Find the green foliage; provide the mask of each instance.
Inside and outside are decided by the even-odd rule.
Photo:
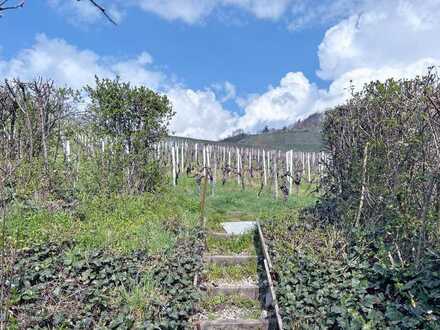
[[[425,76],[409,80],[374,82],[367,85],[344,105],[329,112],[322,127],[330,158],[327,166],[328,172],[322,186],[324,193],[315,207],[304,212],[304,221],[310,233],[319,234],[313,242],[340,242],[328,249],[321,244],[299,243],[303,240],[290,230],[292,245],[289,250],[289,243],[282,243],[284,250],[274,247],[274,256],[279,257],[280,295],[287,308],[306,302],[309,309],[302,308],[292,312],[293,318],[285,316],[290,323],[305,322],[305,312],[316,313],[316,319],[306,321],[319,327],[362,328],[436,329],[440,327],[439,281],[440,219],[440,160],[439,137],[440,81],[436,72],[432,71]],[[316,305],[318,298],[323,305]],[[337,292],[336,298],[329,293]]]
[[[300,224],[293,218],[265,223],[263,229],[275,269],[277,295],[286,329],[295,328],[308,329],[312,328],[325,329],[331,328],[342,329],[434,329],[440,325],[440,264],[436,255],[424,260],[425,272],[417,272],[414,265],[402,265],[393,267],[380,261],[377,255],[378,246],[374,243],[365,247],[359,242],[357,246],[348,241],[341,230],[331,226],[317,227],[309,223]]]
[[[173,247],[176,241],[176,229],[181,228],[193,228],[197,220],[197,202],[183,195],[176,194],[170,190],[155,194],[147,193],[137,196],[127,195],[100,196],[89,199],[85,197],[74,212],[63,210],[52,210],[33,208],[29,205],[17,205],[11,208],[6,222],[7,228],[7,240],[14,247],[29,247],[37,243],[52,241],[75,240],[77,246],[85,250],[97,248],[103,248],[119,252],[127,252],[139,250],[146,250],[150,254],[160,254]],[[187,211],[193,208],[193,212]]]
[[[410,80],[388,81],[384,83],[376,82],[366,85],[362,91],[355,94],[346,104],[328,112],[324,124],[323,132],[330,158],[327,177],[323,186],[327,197],[323,202],[324,208],[330,207],[333,213],[330,219],[326,210],[320,214],[333,222],[343,222],[370,228],[373,234],[383,238],[385,232],[391,233],[386,239],[399,245],[402,255],[416,263],[427,248],[438,249],[438,235],[440,228],[440,121],[440,79],[434,71],[427,75]],[[417,250],[415,256],[411,252],[413,248]]]
[[[121,83],[118,78],[114,80],[96,78],[96,87],[85,87],[91,102],[89,109],[93,116],[92,125],[100,138],[109,138],[112,144],[112,152],[108,154],[105,163],[109,164],[111,168],[108,178],[117,177],[124,178],[130,191],[155,191],[161,174],[152,153],[154,144],[158,142],[167,135],[169,122],[174,114],[170,103],[166,96],[162,96],[143,86],[139,87],[133,87],[128,83]]]
[[[186,329],[190,327],[189,318],[197,312],[197,305],[200,299],[200,294],[197,288],[193,285],[195,275],[201,272],[202,268],[202,256],[204,248],[203,241],[203,232],[196,228],[182,237],[172,255],[163,260],[156,270],[154,277],[159,285],[161,292],[167,299],[167,303],[162,305],[155,324],[161,329]]]
[[[90,110],[94,115],[94,125],[97,131],[104,136],[111,136],[115,138],[120,139],[128,143],[128,148],[132,148],[137,151],[151,146],[150,144],[157,142],[166,135],[169,121],[173,115],[171,104],[166,96],[161,96],[153,91],[143,86],[137,87],[133,87],[128,83],[120,82],[118,78],[114,80],[96,78],[96,87],[92,87],[88,86],[85,88],[91,100]]]
[[[47,243],[22,250],[17,257],[6,289],[10,292],[8,301],[9,311],[13,316],[10,325],[19,328],[95,328],[99,327],[125,329],[137,328],[154,329],[185,329],[189,318],[194,312],[194,307],[199,298],[197,290],[193,285],[194,274],[200,271],[202,260],[201,256],[202,248],[200,237],[196,231],[180,233],[178,246],[174,249],[166,252],[163,259],[158,260],[145,252],[137,251],[127,254],[110,254],[102,250],[89,250],[85,252],[77,248],[73,242],[65,242],[61,244]]]
[[[48,243],[21,251],[14,266],[9,285],[10,294],[9,303],[9,312],[14,316],[10,323],[14,324],[19,328],[71,328],[114,327],[116,322],[120,327],[127,328],[131,327],[136,321],[135,317],[126,311],[125,301],[119,299],[118,294],[121,288],[133,288],[145,281],[144,274],[146,267],[151,266],[151,261],[146,254],[138,252],[123,256],[117,256],[106,253],[101,250],[82,252],[75,250],[71,250],[74,246],[72,242],[66,242],[60,245]],[[152,313],[153,306],[146,306],[146,314]]]

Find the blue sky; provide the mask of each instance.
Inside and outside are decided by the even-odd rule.
[[[110,25],[86,0],[29,0],[23,9],[5,13],[0,22],[0,78],[18,77],[28,79],[38,76],[54,79],[57,83],[78,88],[87,83],[92,84],[94,74],[109,77],[118,75],[134,84],[143,84],[169,96],[177,113],[171,127],[176,134],[195,137],[216,139],[227,135],[240,128],[253,133],[265,126],[282,127],[317,111],[322,111],[344,101],[348,96],[347,91],[350,81],[358,87],[373,79],[410,77],[425,72],[428,65],[440,64],[440,46],[432,42],[440,33],[440,24],[436,18],[440,16],[440,0],[427,0],[422,3],[414,0],[365,1],[329,0],[134,0],[128,1],[114,0],[100,1],[118,22],[117,26]]]

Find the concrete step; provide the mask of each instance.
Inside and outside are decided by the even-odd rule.
[[[257,223],[256,225],[256,221],[229,221],[227,222],[222,222],[221,224],[225,232],[229,234],[242,235],[249,233],[256,229]]]
[[[205,255],[203,258],[205,263],[214,263],[220,265],[232,265],[245,264],[253,261],[255,262],[259,261],[257,256],[243,255],[232,256],[220,255]]]
[[[221,239],[225,239],[236,238],[242,236],[241,234],[229,234],[225,232],[216,232],[210,231],[212,232],[208,232],[208,235],[215,238]]]
[[[260,295],[260,287],[257,285],[247,285],[249,286],[228,287],[224,287],[218,286],[220,287],[209,286],[207,287],[207,291],[210,296],[217,295],[237,295],[249,298],[249,299],[258,300]]]
[[[213,321],[201,321],[196,325],[196,329],[201,330],[269,330],[269,322],[266,320],[215,320]]]

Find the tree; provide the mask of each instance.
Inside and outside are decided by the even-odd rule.
[[[151,177],[151,166],[155,161],[152,152],[155,144],[167,136],[169,122],[174,114],[171,104],[167,97],[159,94],[143,86],[135,88],[128,83],[121,83],[118,78],[113,80],[96,78],[96,87],[86,86],[86,91],[91,101],[89,108],[92,115],[92,124],[96,133],[103,138],[110,138],[114,146],[115,156],[122,161],[122,167],[128,168],[127,182],[128,186],[138,191],[154,190],[154,183],[149,181]],[[125,175],[123,172],[118,174]]]
[[[50,157],[51,147],[58,143],[63,125],[73,112],[71,101],[76,100],[76,94],[73,90],[55,87],[53,81],[40,79],[29,82],[23,82],[16,79],[12,81],[5,80],[4,84],[0,84],[0,139],[5,142],[0,147],[0,166],[3,162],[15,163],[24,160],[33,166],[29,167],[28,177],[24,180],[36,179],[42,183],[42,191],[44,195],[51,190],[51,180],[53,172],[49,170],[55,157]],[[43,165],[42,169],[38,168],[39,163]],[[36,174],[41,172],[41,176]]]
[[[266,125],[262,131],[262,133],[268,133],[269,131],[269,129],[267,125]]]

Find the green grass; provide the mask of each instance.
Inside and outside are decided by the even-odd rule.
[[[77,247],[86,250],[97,248],[107,248],[116,252],[126,253],[137,250],[145,250],[151,254],[161,254],[166,250],[172,248],[177,238],[175,228],[192,228],[197,224],[198,214],[198,208],[197,201],[170,190],[156,195],[148,194],[137,196],[126,196],[98,197],[88,200],[83,200],[80,207],[74,212],[39,210],[27,210],[18,204],[12,208],[7,218],[7,236],[12,245],[18,248],[27,247],[37,243],[71,240],[75,241]]]
[[[239,254],[244,254],[255,255],[254,238],[254,232],[250,232],[250,233],[243,235],[226,239],[222,238],[217,238],[210,236],[207,237],[207,249],[210,254],[230,255]]]
[[[249,278],[257,278],[257,265],[256,260],[248,263],[235,265],[225,266],[212,263],[206,267],[207,276],[208,282],[215,282],[219,280],[222,280],[230,282],[233,281],[238,281],[242,279]]]
[[[152,306],[152,302],[157,302],[157,299],[161,297],[159,290],[157,289],[158,285],[150,272],[144,272],[140,285],[129,288],[122,286],[116,289],[113,294],[116,305],[125,306],[129,310],[134,320],[141,320],[146,318],[148,313],[151,312]]]
[[[257,180],[251,184],[248,182],[244,191],[237,185],[236,178],[231,176],[224,187],[218,181],[215,187],[214,194],[212,194],[211,187],[208,187],[208,191],[206,204],[207,226],[209,230],[222,231],[221,222],[235,220],[250,220],[265,219],[285,216],[295,210],[311,205],[316,201],[316,196],[312,191],[315,186],[307,183],[302,184],[298,197],[296,194],[291,195],[286,202],[282,201],[281,192],[278,199],[274,199],[271,187],[266,187],[259,198],[257,195],[258,191]],[[180,194],[187,196],[198,202],[199,198],[195,188],[194,179],[185,177],[180,178],[176,191]]]
[[[245,297],[238,295],[216,295],[212,296],[209,296],[204,299],[201,304],[201,307],[204,312],[207,313],[210,319],[215,319],[215,313],[221,312],[225,307],[234,308],[240,309],[243,313],[242,317],[246,319],[259,319],[261,315],[261,310],[260,303],[256,300]]]
[[[70,210],[37,208],[21,204],[13,204],[8,210],[6,224],[7,246],[14,248],[26,248],[42,243],[60,243],[66,241],[72,242],[62,259],[71,264],[87,262],[87,255],[97,249],[109,255],[126,258],[134,251],[146,251],[148,256],[161,256],[161,260],[166,261],[175,252],[175,244],[184,240],[185,235],[200,224],[200,195],[196,192],[194,179],[188,178],[184,175],[176,188],[169,188],[158,194],[144,194],[136,196],[115,195],[90,198],[84,197],[79,200],[77,208]],[[245,192],[241,190],[232,176],[225,186],[217,183],[214,195],[209,191],[207,198],[207,229],[221,231],[220,222],[231,220],[279,219],[294,214],[296,209],[312,204],[317,198],[310,192],[312,186],[303,184],[299,197],[291,196],[286,203],[280,198],[275,201],[269,187],[258,197],[256,183],[252,186],[247,182]],[[144,279],[140,284],[117,288],[109,293],[116,306],[122,305],[135,320],[142,320],[146,314],[152,312],[148,306],[159,306],[169,303],[169,297],[159,293],[160,285],[154,281],[151,269],[159,258],[152,258],[147,267],[141,272]],[[225,239],[207,238],[208,253],[225,255],[244,254],[255,255],[254,237],[255,232],[246,235]],[[244,318],[259,318],[261,313],[260,303],[246,298],[221,296],[208,298],[201,303],[211,315],[221,310],[221,306],[233,306],[245,312]],[[208,270],[208,276],[213,280],[222,278],[232,281],[257,274],[256,264],[238,266],[224,267],[213,267]]]
[[[77,246],[82,249],[104,248],[123,253],[141,249],[153,254],[160,254],[173,247],[177,237],[175,228],[192,228],[199,223],[199,196],[196,191],[194,179],[183,176],[175,189],[171,188],[155,195],[146,193],[138,196],[105,196],[90,198],[86,197],[79,201],[79,206],[73,211],[34,209],[16,204],[9,209],[6,222],[7,229],[6,234],[8,243],[15,248],[29,247],[36,243],[55,241],[74,240]],[[275,200],[268,187],[258,199],[256,187],[248,186],[243,192],[232,176],[225,186],[217,183],[214,195],[209,191],[207,198],[207,229],[221,231],[221,222],[231,220],[247,220],[280,218],[299,208],[312,204],[316,197],[311,193],[312,187],[307,184],[302,185],[299,197],[291,195],[286,203],[280,199]],[[243,251],[252,251],[253,242],[250,235],[226,242],[208,239],[208,247],[214,251],[239,253]]]

